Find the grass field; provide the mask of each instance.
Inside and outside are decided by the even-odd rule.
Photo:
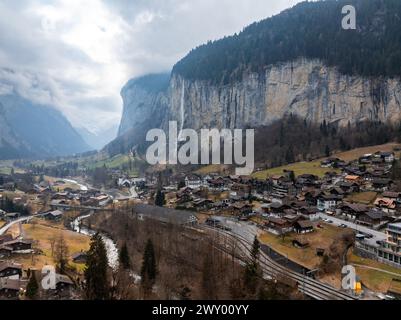
[[[80,190],[80,186],[78,184],[70,182],[66,182],[64,183],[55,185],[53,189],[57,190],[60,192],[64,191],[64,189],[69,188],[70,188],[73,190]],[[45,181],[55,184],[54,183],[59,180],[61,179],[59,179],[54,177],[46,176],[44,177]]]
[[[31,239],[35,241],[34,248],[40,250],[43,254],[33,255],[21,255],[17,257],[16,261],[23,264],[24,268],[40,268],[46,264],[54,264],[51,252],[51,242],[63,235],[63,237],[67,244],[70,256],[75,253],[83,250],[85,251],[89,249],[90,238],[87,236],[66,230],[60,225],[54,225],[44,222],[43,224],[38,219],[36,224],[26,224],[22,225],[23,232],[26,239]],[[84,266],[79,264],[76,264],[70,261],[70,265],[76,268],[77,270],[82,271]]]
[[[357,276],[359,276],[363,284],[372,290],[381,292],[386,293],[389,288],[394,285],[393,278],[401,279],[401,274],[401,270],[381,263],[370,259],[366,259],[358,256],[352,253],[348,253],[348,264],[357,264],[361,265],[375,268],[398,274],[400,275],[399,277],[396,277],[387,273],[355,266],[357,272]],[[401,293],[401,287],[400,289],[400,295]]]
[[[388,144],[378,145],[354,149],[349,151],[337,153],[338,154],[332,155],[334,156],[341,159],[346,161],[350,161],[356,159],[357,159],[365,154],[371,154],[376,152],[379,151],[387,152],[394,151],[394,148],[400,148],[401,146],[400,144],[396,143],[386,143]],[[398,157],[400,156],[400,151],[396,151],[398,152],[395,152]]]
[[[204,175],[212,173],[224,173],[229,171],[229,166],[227,165],[220,165],[212,164],[214,165],[210,165],[204,166],[194,172],[194,173]]]
[[[12,166],[0,166],[0,174],[10,175],[11,174]],[[24,173],[24,171],[20,169],[16,169],[18,168],[14,169],[14,172],[17,173]]]
[[[273,175],[277,175],[282,174],[284,170],[293,170],[296,176],[303,174],[313,174],[320,177],[324,176],[325,173],[329,171],[334,171],[339,172],[339,170],[330,168],[320,168],[320,162],[327,158],[322,158],[317,160],[309,162],[300,162],[287,165],[257,172],[253,173],[252,176],[258,179],[265,179]],[[345,161],[349,161],[357,159],[365,154],[372,153],[379,151],[387,152],[388,151],[393,151],[396,147],[400,148],[401,145],[397,143],[387,143],[389,144],[378,145],[367,147],[354,149],[349,151],[337,153],[332,155],[331,157],[336,157]],[[400,151],[395,152],[397,157],[400,157]]]
[[[377,197],[377,193],[375,192],[363,192],[359,193],[356,193],[351,195],[347,197],[347,199],[349,202],[366,204],[372,204],[376,198]]]
[[[313,174],[319,177],[323,177],[326,172],[333,171],[339,171],[331,168],[322,168],[320,165],[320,160],[318,161],[304,162],[300,162],[270,169],[253,173],[252,176],[258,179],[265,179],[274,175],[278,175],[283,174],[284,170],[293,170],[296,176],[304,174]]]
[[[286,256],[290,259],[310,269],[316,268],[320,263],[322,258],[316,255],[316,248],[328,249],[337,235],[340,233],[345,231],[330,225],[325,224],[323,229],[316,228],[314,233],[303,235],[298,235],[294,233],[286,236],[284,240],[280,237],[267,232],[262,233],[260,237],[261,242],[268,245],[281,254]],[[291,240],[298,239],[304,242],[309,242],[310,246],[308,248],[300,249],[293,246]]]

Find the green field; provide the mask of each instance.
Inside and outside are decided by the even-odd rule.
[[[0,166],[0,174],[10,175],[11,173],[11,171],[12,167],[10,166],[11,167],[6,166],[2,166],[1,168]],[[23,173],[24,171],[20,169],[14,169],[15,173]]]
[[[347,197],[347,200],[351,202],[366,204],[372,204],[376,198],[377,197],[377,193],[375,192],[362,192],[360,193],[355,193]]]
[[[326,172],[333,171],[339,172],[339,169],[327,168],[322,168],[320,165],[320,160],[318,161],[304,162],[300,162],[270,169],[253,173],[252,176],[258,179],[265,179],[274,175],[278,175],[283,174],[284,170],[293,170],[296,176],[304,174],[311,174],[315,175],[319,177],[323,177]]]
[[[83,164],[87,164],[88,168],[92,168],[103,167],[105,164],[107,168],[119,168],[120,166],[129,162],[130,158],[128,155],[118,155],[111,158],[99,160],[91,161]]]
[[[367,269],[362,267],[356,266],[357,274],[360,278],[364,285],[365,285],[370,289],[375,291],[379,291],[385,293],[393,283],[394,278],[401,280],[401,270],[373,260],[360,257],[352,253],[348,253],[348,263],[353,264],[366,266],[376,268],[385,271],[393,273],[400,274],[399,277],[383,272],[377,270]]]

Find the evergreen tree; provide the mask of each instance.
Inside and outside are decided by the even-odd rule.
[[[131,263],[128,251],[127,245],[128,244],[124,243],[120,250],[119,257],[119,261],[122,267],[127,270],[131,268]]]
[[[84,271],[84,275],[86,283],[86,295],[87,299],[92,300],[105,300],[110,298],[109,293],[109,285],[107,273],[108,264],[107,255],[106,249],[103,241],[99,233],[96,233],[91,240],[90,248],[87,255],[87,259],[86,266]]]
[[[150,238],[146,244],[143,258],[143,262],[141,270],[142,284],[142,286],[147,292],[150,291],[155,281],[157,273],[156,261],[155,256],[154,247],[152,242]]]
[[[251,258],[246,264],[244,274],[244,283],[250,294],[252,295],[256,294],[257,289],[259,281],[259,279],[261,275],[258,261],[259,259],[260,242],[258,240],[256,236],[255,237],[251,252]]]
[[[180,180],[178,183],[178,189],[184,188],[186,185],[184,180]]]
[[[165,196],[163,192],[162,193],[161,189],[158,189],[157,193],[156,194],[155,201],[155,205],[161,207],[163,207],[165,203]]]
[[[38,281],[37,283],[35,272],[31,272],[31,277],[30,275],[29,281],[26,288],[26,295],[29,299],[33,299],[36,298],[39,288]]]
[[[331,153],[330,148],[328,145],[326,145],[325,150],[325,156],[328,157],[329,157]]]
[[[260,248],[260,243],[256,236],[255,236],[252,248],[251,255],[252,259],[256,264],[259,258]]]
[[[68,263],[69,252],[68,247],[65,240],[63,236],[60,236],[55,243],[54,250],[54,260],[56,261],[56,265],[59,273],[64,274],[65,274]]]

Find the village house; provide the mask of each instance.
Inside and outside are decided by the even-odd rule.
[[[385,212],[390,214],[394,214],[396,211],[397,204],[395,199],[383,198],[384,197],[379,197],[375,199],[374,205],[379,208],[380,208]]]
[[[321,211],[326,211],[333,210],[337,205],[337,204],[341,202],[343,197],[338,195],[328,194],[322,194],[324,195],[320,195],[317,199],[317,208]]]
[[[7,246],[3,244],[0,244],[0,258],[9,258],[11,255],[13,250],[12,247]]]
[[[336,158],[328,158],[320,162],[321,167],[326,168],[335,167],[338,162],[341,161],[340,159]]]
[[[315,187],[319,184],[319,180],[317,176],[310,174],[301,174],[303,175],[299,175],[296,179],[296,187],[299,189],[311,187]]]
[[[342,181],[340,181],[336,186],[340,188],[345,194],[348,194],[355,193],[360,191],[360,187],[358,183],[354,182]]]
[[[19,218],[20,217],[20,213],[18,212],[13,212],[11,213],[6,213],[3,218],[6,222],[10,222]]]
[[[248,204],[250,203],[242,202],[237,202],[233,204],[230,207],[232,214],[236,216],[243,216],[252,213],[252,205]]]
[[[395,161],[395,156],[394,152],[379,152],[374,155],[376,157],[378,157],[384,161],[384,162],[389,163],[393,163],[394,159]]]
[[[55,211],[51,211],[44,214],[43,217],[47,220],[53,221],[57,221],[61,220],[62,216],[63,216],[63,212],[59,210],[53,210]]]
[[[12,240],[7,242],[4,242],[3,245],[12,249],[13,253],[15,251],[21,251],[32,250],[32,245],[33,241],[31,240],[17,239]]]
[[[299,220],[294,223],[294,231],[299,234],[304,234],[309,233],[314,231],[314,227],[312,222],[307,220]]]
[[[126,188],[130,188],[131,186],[131,181],[129,179],[125,178],[119,178],[117,182],[117,184],[119,187]]]
[[[357,219],[357,223],[363,225],[365,225],[369,227],[374,228],[379,225],[388,220],[388,217],[383,211],[379,210],[373,210],[373,209],[359,215]]]
[[[357,220],[360,216],[361,215],[365,213],[369,210],[368,206],[362,204],[358,204],[344,203],[345,204],[341,204],[338,208],[340,212],[340,214],[347,218],[351,220]]]
[[[397,204],[398,203],[401,203],[401,192],[393,192],[387,191],[382,193],[382,198],[391,199],[395,200]]]
[[[389,224],[387,230],[386,228],[387,239],[378,250],[378,255],[379,261],[392,265],[396,267],[401,268],[401,223],[396,223],[392,224]]]
[[[276,235],[282,235],[290,232],[294,229],[292,223],[284,219],[280,218],[272,217],[268,217],[267,221],[265,224],[265,228],[267,231]]]
[[[0,235],[0,244],[2,244],[6,242],[14,240],[13,239],[13,238],[11,234],[3,234],[5,235]]]
[[[189,175],[188,174],[185,178],[185,183],[186,187],[193,189],[199,188],[203,186],[203,180],[200,176],[193,174]]]
[[[370,189],[374,191],[380,192],[384,192],[389,190],[391,187],[393,183],[394,182],[390,179],[386,178],[373,178],[371,181],[370,185]]]
[[[212,206],[213,202],[213,201],[209,199],[197,198],[192,201],[193,206],[199,210],[206,210],[210,208]]]
[[[5,278],[14,279],[18,280],[22,275],[22,265],[20,264],[14,263],[10,261],[0,261],[0,278]]]
[[[210,189],[217,190],[222,190],[224,189],[226,185],[226,181],[221,177],[218,177],[214,179],[207,179],[207,184]]]
[[[85,264],[87,260],[87,252],[82,251],[73,254],[72,257],[73,262],[79,264]]]
[[[74,284],[72,280],[67,276],[66,275],[56,274],[56,289],[57,293],[61,293],[68,294],[70,289],[74,286]]]
[[[59,192],[52,195],[51,199],[60,200],[60,199],[67,200],[71,198],[69,193],[67,192]]]
[[[271,176],[269,180],[271,181],[274,186],[276,186],[282,183],[286,178],[282,175],[274,175],[272,176]]]
[[[0,297],[8,299],[17,299],[19,296],[20,292],[24,290],[26,288],[27,284],[28,281],[19,279],[1,278],[0,279]]]
[[[291,209],[291,206],[287,204],[283,204],[278,202],[272,202],[271,204],[267,204],[267,205],[263,207],[263,210],[273,216],[277,217],[281,217],[286,214],[284,213],[286,209]]]
[[[362,180],[362,178],[358,175],[347,175],[346,177],[345,175],[344,181],[351,183],[357,183],[357,184],[361,182]]]
[[[306,206],[301,208],[299,208],[297,213],[302,217],[305,219],[312,221],[315,221],[319,219],[320,218],[319,214],[319,210],[315,207],[312,207]]]

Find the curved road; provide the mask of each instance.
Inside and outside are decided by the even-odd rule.
[[[2,227],[0,229],[0,236],[7,232],[8,229],[12,226],[18,223],[26,221],[35,217],[37,217],[43,215],[43,212],[42,214],[30,215],[31,216],[22,217],[13,221],[12,221],[8,223]]]

